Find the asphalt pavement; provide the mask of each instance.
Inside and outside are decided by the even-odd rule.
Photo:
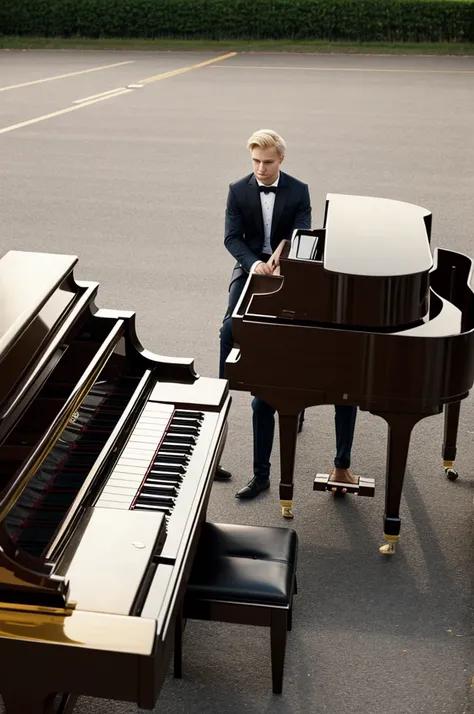
[[[474,58],[264,54],[243,53],[221,59],[214,53],[0,51],[0,255],[12,248],[78,254],[77,277],[100,281],[99,306],[136,310],[138,335],[147,348],[159,354],[194,357],[197,371],[204,376],[217,376],[218,338],[233,261],[223,246],[223,220],[228,183],[252,170],[245,141],[256,128],[273,128],[286,138],[288,149],[283,169],[310,184],[314,228],[321,225],[326,193],[336,192],[387,197],[422,205],[433,212],[433,244],[474,255]],[[240,503],[233,496],[252,474],[250,395],[235,392],[223,465],[234,473],[232,482],[214,484],[208,516],[213,521],[295,527],[301,542],[293,628],[288,641],[283,695],[272,696],[268,631],[259,628],[191,622],[186,627],[183,680],[167,679],[155,711],[176,714],[207,712],[214,714],[466,714],[471,711],[474,667],[472,631],[474,404],[471,397],[463,403],[458,442],[457,482],[446,480],[441,464],[442,416],[426,419],[414,429],[401,508],[402,532],[397,552],[391,559],[381,556],[386,427],[378,417],[359,413],[353,455],[353,471],[376,479],[376,498],[338,498],[311,491],[314,474],[330,470],[334,453],[333,408],[310,408],[298,445],[294,519],[289,525],[278,514],[278,442],[274,451],[272,488],[253,503]],[[77,714],[131,714],[138,710],[131,704],[81,698]]]

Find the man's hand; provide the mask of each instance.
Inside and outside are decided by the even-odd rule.
[[[269,263],[260,262],[255,266],[254,271],[255,273],[267,275],[271,275],[273,271],[271,265],[270,267]]]

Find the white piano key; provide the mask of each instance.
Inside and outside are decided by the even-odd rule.
[[[155,439],[158,444],[165,432],[165,430],[161,429],[148,429],[142,428],[144,429],[137,429],[135,436],[151,437]]]
[[[134,487],[124,487],[110,486],[108,483],[101,494],[106,498],[110,496],[121,496],[129,498],[129,500],[133,500],[137,489]]]
[[[145,407],[145,410],[162,411],[160,412],[171,414],[175,411],[174,405],[171,405],[158,402],[154,402],[148,401]]]
[[[166,424],[173,420],[171,415],[164,415],[160,413],[149,411],[144,410],[141,415],[137,423],[138,424],[145,420],[164,423]]]
[[[120,509],[129,510],[129,504],[125,503],[115,502],[107,500],[102,500],[102,496],[96,504],[95,507],[105,508]]]
[[[125,506],[130,505],[133,500],[134,499],[125,494],[119,494],[109,493],[105,494],[105,488],[99,500],[99,504],[102,499],[109,502],[125,504]]]
[[[150,463],[150,461],[149,460],[131,459],[123,459],[121,458],[118,463],[122,466],[141,467],[145,470],[147,469]]]
[[[130,446],[133,446],[141,444],[147,444],[151,446],[153,444],[155,445],[155,449],[157,448],[159,441],[157,441],[155,437],[138,436],[134,434],[133,435],[128,442]]]
[[[129,444],[124,450],[121,455],[121,458],[128,458],[135,459],[133,458],[152,459],[156,452],[156,448],[151,446],[135,447]]]
[[[141,467],[128,466],[118,463],[114,468],[112,473],[123,474],[130,474],[130,476],[134,476],[135,474],[144,476],[145,470]]]
[[[113,473],[111,477],[107,482],[107,486],[128,487],[138,489],[143,481],[143,474],[139,475],[137,474],[136,478],[130,478],[130,476],[125,474],[117,474]]]

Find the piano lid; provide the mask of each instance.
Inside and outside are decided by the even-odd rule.
[[[328,194],[326,206],[326,245],[324,257],[324,268],[329,271],[341,274],[380,277],[384,276],[391,277],[423,273],[430,270],[433,264],[429,241],[431,213],[422,207],[390,199],[340,194]]]
[[[0,261],[0,361],[4,358],[15,343],[39,313],[50,297],[71,271],[78,259],[74,256],[18,251],[9,251]]]

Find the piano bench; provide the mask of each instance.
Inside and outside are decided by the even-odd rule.
[[[278,527],[253,526],[205,523],[203,528],[184,599],[181,617],[177,618],[175,636],[174,671],[175,677],[181,677],[183,625],[187,619],[196,619],[262,626],[270,627],[273,693],[282,693],[284,663],[287,631],[291,630],[293,595],[297,593],[296,570],[298,543],[297,535],[294,530]]]

